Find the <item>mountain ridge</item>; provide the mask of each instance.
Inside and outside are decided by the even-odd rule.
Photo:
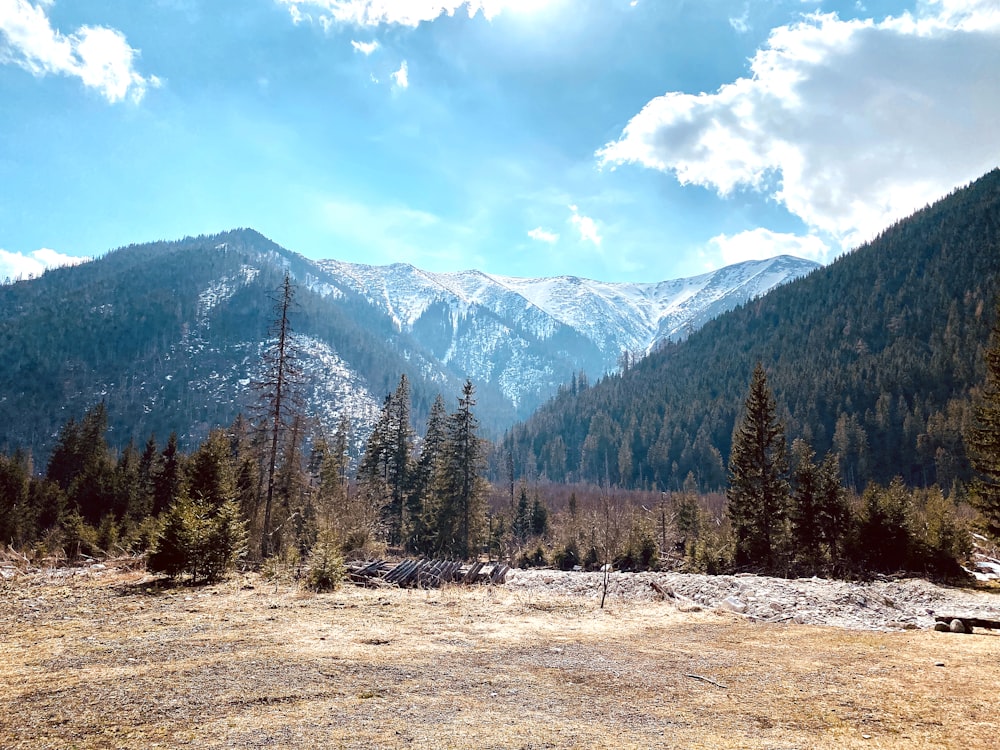
[[[372,424],[382,401],[405,372],[412,382],[415,426],[419,429],[435,395],[456,396],[467,377],[477,385],[477,411],[489,435],[496,435],[533,410],[579,373],[596,379],[613,370],[634,323],[625,314],[593,340],[576,317],[577,330],[480,271],[442,276],[401,263],[391,267],[352,266],[341,261],[315,262],[286,249],[252,229],[237,229],[219,234],[124,246],[82,265],[50,270],[40,277],[0,286],[0,446],[24,447],[44,458],[63,422],[105,399],[115,442],[178,431],[182,444],[196,444],[211,427],[225,424],[252,407],[254,381],[272,312],[269,300],[288,271],[297,285],[297,310],[291,319],[310,374],[308,406],[329,432],[345,412],[356,420],[359,436]],[[587,297],[588,305],[610,305],[604,298]]]
[[[804,438],[820,456],[830,449],[839,456],[843,483],[860,491],[869,480],[888,483],[895,475],[916,486],[938,483],[947,491],[971,478],[962,434],[970,418],[971,393],[981,385],[984,372],[982,357],[1000,296],[1000,170],[996,170],[886,229],[878,237],[812,274],[714,318],[682,343],[667,345],[623,373],[610,376],[588,389],[564,390],[510,432],[502,447],[511,453],[522,475],[560,481],[610,482],[622,486],[680,489],[689,474],[704,489],[722,488],[733,432],[755,364],[763,363],[790,440]]]

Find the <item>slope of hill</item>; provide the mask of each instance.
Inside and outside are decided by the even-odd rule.
[[[667,489],[677,487],[691,471],[704,487],[721,487],[733,429],[755,362],[763,362],[787,425],[789,438],[806,437],[820,454],[831,448],[839,451],[845,481],[859,487],[871,478],[886,481],[897,473],[913,484],[940,483],[946,487],[968,475],[961,433],[968,418],[969,391],[983,381],[982,357],[1000,289],[1000,171],[995,171],[886,230],[880,237],[823,269],[715,319],[681,343],[665,347],[626,372],[581,391],[565,390],[524,424],[513,429],[505,445],[524,474]]]
[[[814,268],[809,262],[790,259],[731,268],[693,280],[642,286],[565,280],[500,279],[479,273],[431,274],[403,265],[380,268],[328,261],[318,264],[284,249],[250,229],[213,236],[129,246],[81,266],[50,271],[41,278],[0,286],[0,449],[29,448],[42,460],[63,423],[104,399],[116,445],[177,430],[184,446],[201,439],[212,426],[227,424],[254,404],[251,384],[258,375],[275,293],[287,269],[299,287],[292,322],[307,382],[307,410],[330,430],[347,413],[363,436],[403,372],[411,381],[414,417],[421,423],[435,395],[457,396],[463,380],[471,377],[477,386],[477,413],[489,433],[497,433],[532,410],[581,370],[595,378],[614,368],[624,346],[646,348],[657,339],[657,327],[698,326],[708,314]],[[608,312],[601,319],[591,313],[596,307]],[[660,288],[684,290],[671,296]]]

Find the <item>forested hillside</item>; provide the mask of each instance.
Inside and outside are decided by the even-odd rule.
[[[308,262],[249,229],[219,235],[125,247],[81,266],[53,270],[38,279],[0,286],[0,448],[31,450],[43,462],[63,424],[103,401],[106,405],[112,444],[121,448],[133,437],[138,443],[152,432],[162,437],[177,431],[182,447],[192,447],[207,436],[211,428],[231,423],[237,414],[252,406],[256,397],[249,387],[257,372],[272,316],[272,301],[286,270],[304,277]],[[459,388],[460,380],[439,375],[433,383],[423,374],[421,355],[409,341],[400,342],[391,322],[354,293],[337,289],[324,294],[300,285],[292,318],[311,386],[308,396],[311,413],[332,428],[346,409],[358,424],[374,418],[382,397],[393,390],[401,372],[410,372],[416,414],[426,414],[439,390]],[[489,392],[483,395],[484,409],[500,408]]]
[[[504,438],[503,451],[512,453],[519,474],[561,481],[566,479],[675,490],[692,471],[703,489],[723,487],[733,431],[755,363],[763,363],[790,440],[803,436],[820,455],[833,448],[838,454],[844,482],[859,489],[871,478],[884,483],[897,475],[912,485],[941,484],[946,490],[969,475],[961,434],[969,414],[971,390],[984,381],[983,357],[1000,290],[1000,171],[995,171],[884,231],[879,237],[818,271],[716,319],[682,343],[669,345],[619,375],[610,376],[589,388],[574,383]]]

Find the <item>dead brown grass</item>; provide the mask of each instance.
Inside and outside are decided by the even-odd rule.
[[[499,588],[416,591],[346,589],[331,595],[312,595],[247,577],[205,589],[161,588],[138,572],[108,571],[97,577],[54,580],[41,574],[25,575],[0,585],[0,748],[282,747],[287,748],[1000,748],[1000,636],[908,632],[874,633],[792,625],[755,624],[731,615],[679,612],[667,603],[616,603],[601,611],[595,601],[531,596]]]

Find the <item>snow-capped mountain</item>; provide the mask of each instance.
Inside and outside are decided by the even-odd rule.
[[[477,272],[431,273],[403,264],[382,267],[305,259],[250,230],[237,230],[218,235],[126,247],[81,266],[53,270],[36,279],[0,286],[0,445],[19,445],[45,456],[63,423],[104,399],[113,432],[123,443],[155,432],[161,439],[174,430],[189,445],[251,408],[273,312],[270,301],[288,271],[297,289],[292,325],[308,392],[304,395],[309,414],[331,430],[346,413],[363,437],[404,372],[410,379],[414,421],[418,429],[438,392],[451,404],[467,377],[476,385],[477,414],[488,434],[495,435],[526,416],[581,372],[593,380],[616,368],[624,350],[640,356],[661,341],[679,339],[714,316],[815,268],[813,263],[788,257],[745,263],[693,278],[649,284],[614,284],[572,277],[518,279]]]
[[[591,375],[600,375],[615,367],[623,351],[640,356],[664,341],[679,341],[714,317],[780,285],[813,271],[819,264],[787,255],[765,260],[748,261],[694,277],[653,283],[611,283],[570,276],[534,279],[499,276],[476,271],[453,273],[430,273],[406,264],[372,266],[329,260],[318,263],[338,285],[351,288],[387,314],[399,329],[421,337],[429,319],[435,319],[434,333],[450,332],[446,347],[438,354],[445,363],[461,359],[471,376],[488,377],[499,365],[489,353],[496,350],[499,341],[519,338],[539,342],[578,337],[579,349],[595,348],[595,358],[578,364]],[[490,323],[477,327],[472,321],[478,316],[486,316]],[[506,394],[517,404],[520,395],[512,390]],[[524,372],[512,380],[524,383]],[[553,348],[558,352],[563,348],[561,342]]]

